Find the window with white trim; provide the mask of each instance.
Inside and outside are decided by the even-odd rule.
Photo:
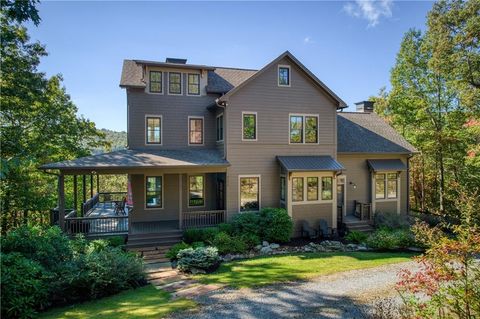
[[[162,198],[162,190],[163,184],[162,186],[163,181],[162,176],[146,176],[146,208],[162,208],[163,203]]]
[[[160,71],[150,71],[149,74],[149,91],[152,93],[162,93],[163,89],[162,80],[162,72]]]
[[[202,175],[192,175],[190,176],[189,177],[189,207],[193,207],[204,206],[205,202],[204,193],[204,176]]]
[[[257,114],[255,113],[244,112],[242,115],[242,139],[245,140],[256,140],[257,138]]]
[[[310,201],[318,201],[318,177],[307,177],[307,200]]]
[[[290,115],[289,126],[290,144],[318,144],[318,115]]]
[[[169,83],[169,94],[182,94],[182,84],[181,82],[182,78],[182,74],[178,72],[170,72],[168,73]]]
[[[146,144],[161,144],[162,142],[162,133],[161,135],[162,130],[161,125],[162,125],[162,121],[161,117],[146,116]]]
[[[333,196],[333,178],[331,177],[322,177],[322,200],[332,200]]]
[[[260,208],[260,177],[256,176],[242,176],[239,181],[240,205],[240,212],[247,211],[258,211]]]
[[[300,202],[304,200],[304,178],[302,177],[293,177],[292,180],[292,201],[295,202]]]
[[[188,95],[200,95],[200,75],[198,74],[188,74]]]
[[[397,181],[398,177],[398,173],[376,173],[375,176],[375,199],[396,199],[398,194],[398,183]]]

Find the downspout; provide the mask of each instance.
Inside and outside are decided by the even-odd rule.
[[[407,158],[407,191],[406,195],[407,199],[407,215],[411,214],[410,213],[410,159],[415,155],[413,154],[409,154]]]

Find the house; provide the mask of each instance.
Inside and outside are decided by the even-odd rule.
[[[295,222],[295,236],[300,236],[302,220],[314,225],[323,218],[334,231],[342,222],[353,223],[363,220],[370,221],[375,211],[405,214],[408,210],[408,161],[416,150],[380,117],[375,114],[372,101],[357,103],[357,112],[342,112],[347,104],[291,54],[287,51],[259,70],[254,70],[187,64],[187,60],[167,58],[165,62],[124,60],[120,87],[126,90],[128,119],[128,149],[45,165],[41,169],[59,172],[59,222],[67,231],[96,233],[109,232],[128,232],[130,245],[165,240],[170,233],[173,240],[180,230],[188,227],[213,225],[230,219],[236,214],[268,207],[284,207]],[[128,216],[110,215],[104,206],[116,194],[93,194],[93,180],[104,174],[128,174],[132,207]],[[78,175],[83,175],[83,217],[77,217],[65,207],[64,178],[73,175],[76,189]],[[90,174],[90,200],[85,197],[86,178]],[[96,215],[91,211],[103,203],[103,211]],[[79,207],[75,196],[75,210]]]

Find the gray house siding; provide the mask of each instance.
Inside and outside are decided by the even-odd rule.
[[[401,159],[406,165],[407,161],[407,155],[383,154],[338,154],[338,160],[346,169],[344,173],[346,176],[346,186],[345,184],[346,194],[347,214],[352,214],[354,210],[354,200],[366,203],[372,203],[372,190],[371,173],[367,165],[367,159]],[[407,172],[405,171],[400,173],[400,212],[404,214],[407,210]],[[376,211],[396,211],[396,203],[390,202],[376,202]],[[355,183],[356,188],[352,187]]]
[[[276,155],[329,155],[336,158],[336,106],[331,97],[315,86],[312,80],[306,76],[287,58],[277,64],[291,65],[291,87],[278,87],[277,82],[277,65],[273,65],[263,73],[246,85],[229,99],[226,109],[226,119],[227,159],[231,165],[227,170],[227,210],[230,217],[239,211],[239,175],[261,175],[261,195],[260,203],[262,207],[272,206],[276,207],[280,206],[279,190],[280,176],[280,169],[276,159]],[[319,118],[319,144],[289,145],[289,114],[317,114]],[[242,141],[242,113],[248,111],[257,112],[257,141]]]
[[[294,237],[300,237],[301,235],[302,220],[307,221],[312,228],[317,228],[319,223],[319,219],[323,219],[327,221],[329,228],[334,224],[332,212],[332,204],[310,204],[308,205],[292,205],[292,216],[294,220]]]

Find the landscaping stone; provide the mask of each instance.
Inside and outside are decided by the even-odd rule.
[[[320,244],[323,246],[328,250],[326,251],[345,251],[345,247],[344,246],[341,242],[337,241],[331,241],[325,240],[327,241],[324,241]]]
[[[270,248],[273,249],[277,249],[281,246],[279,244],[273,243],[271,245],[270,243]]]
[[[255,245],[255,250],[260,251],[263,246],[260,244],[256,246]]]
[[[262,244],[263,247],[265,247],[269,246],[269,243],[267,241],[263,241]]]
[[[261,254],[268,254],[272,253],[273,250],[268,246],[264,246],[266,247],[262,247],[262,249],[260,251]]]

